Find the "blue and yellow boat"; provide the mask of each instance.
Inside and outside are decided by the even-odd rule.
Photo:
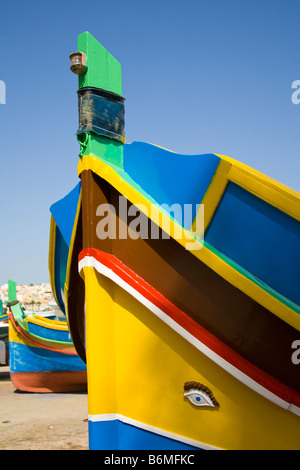
[[[71,221],[67,223],[70,242],[66,265],[64,295],[67,319],[74,344],[79,355],[87,363],[88,379],[89,439],[91,449],[190,449],[300,449],[300,296],[298,287],[300,274],[300,194],[231,158],[218,154],[182,155],[142,142],[124,143],[124,99],[122,93],[121,66],[88,32],[78,37],[78,51],[71,55],[71,70],[79,75],[79,128],[77,133],[80,149],[78,167],[79,185],[60,203],[60,209],[72,199]],[[62,223],[64,209],[52,213],[52,231]],[[53,282],[57,277],[52,269]]]
[[[40,393],[86,391],[87,384],[86,365],[79,357],[72,342],[67,323],[63,320],[56,320],[35,314],[31,315],[26,315],[16,297],[16,282],[9,281],[9,357],[10,376],[13,384],[19,391],[36,392]]]

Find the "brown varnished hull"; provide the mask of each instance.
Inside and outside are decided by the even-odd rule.
[[[297,331],[220,276],[185,249],[174,239],[163,238],[161,228],[159,239],[130,238],[113,240],[109,239],[101,240],[96,236],[96,227],[100,217],[95,216],[98,205],[106,203],[111,204],[117,209],[117,224],[124,224],[118,213],[118,205],[120,194],[108,183],[89,170],[81,172],[82,188],[82,207],[75,240],[71,271],[69,295],[70,311],[74,312],[69,320],[72,337],[78,353],[82,358],[84,354],[84,321],[83,316],[84,284],[78,273],[78,256],[81,250],[87,248],[94,248],[107,253],[111,253],[196,322],[246,360],[269,375],[297,392],[300,392],[300,379],[291,360],[291,345],[298,337]],[[126,223],[130,224],[130,217]],[[152,223],[149,219],[148,224]]]
[[[13,372],[10,374],[12,382],[18,390],[23,391],[37,393],[56,393],[87,392],[87,375],[86,371],[44,371],[42,372]]]

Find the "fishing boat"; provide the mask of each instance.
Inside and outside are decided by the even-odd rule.
[[[60,211],[51,211],[52,228],[62,223],[64,210],[72,200],[72,211],[65,211],[70,242],[66,265],[64,293],[67,320],[75,347],[88,369],[89,449],[145,449],[156,450],[235,449],[300,449],[300,292],[298,286],[300,274],[300,194],[232,158],[217,154],[182,155],[144,142],[126,143],[124,133],[124,103],[120,63],[87,31],[78,36],[78,51],[71,55],[71,70],[78,75],[79,125],[77,136],[80,147],[77,169],[79,184],[59,203]]]
[[[21,391],[44,393],[57,392],[85,392],[87,384],[86,365],[77,354],[71,339],[69,330],[66,321],[55,320],[36,314],[26,315],[16,297],[16,282],[8,280],[9,294],[9,358],[10,376],[15,388]]]

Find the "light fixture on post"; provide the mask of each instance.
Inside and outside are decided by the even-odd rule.
[[[74,73],[78,75],[79,75],[83,74],[86,70],[87,69],[86,62],[86,55],[81,52],[77,51],[72,53],[71,53],[69,57],[71,61],[71,63],[70,70]]]

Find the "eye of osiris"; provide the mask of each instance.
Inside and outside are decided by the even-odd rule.
[[[207,393],[204,392],[196,389],[192,389],[183,394],[185,395],[184,396],[188,398],[191,402],[193,404],[197,406],[206,406],[215,407],[215,405]]]

